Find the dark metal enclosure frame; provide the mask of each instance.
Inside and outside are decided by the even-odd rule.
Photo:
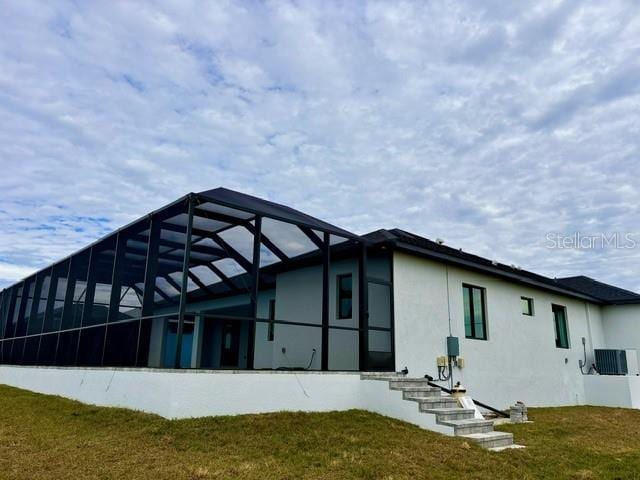
[[[319,370],[332,370],[332,337],[343,331],[357,339],[357,370],[394,370],[394,363],[391,255],[368,244],[366,239],[288,207],[223,188],[185,195],[186,196],[110,234],[72,255],[0,292],[0,363],[31,365],[105,366],[187,368],[192,366],[185,359],[188,342],[193,342],[195,322],[232,320],[247,324],[245,369],[254,369],[256,325],[320,330]],[[319,322],[260,314],[260,293],[275,288],[278,273],[308,268],[319,268],[321,298],[318,310]],[[332,319],[331,290],[332,264],[345,259],[357,262],[357,317],[352,324],[339,324]],[[207,313],[193,307],[203,302],[234,297],[247,299],[242,309]],[[368,272],[370,256],[388,261],[388,273]],[[371,304],[390,311],[370,324]],[[370,286],[382,294],[369,298]]]

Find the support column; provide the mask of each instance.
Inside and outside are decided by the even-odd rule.
[[[366,246],[363,242],[360,247],[358,275],[358,281],[359,329],[359,370],[364,371],[368,370],[368,320],[369,316],[368,309],[368,291],[367,270],[366,266],[367,258],[367,253]]]
[[[65,291],[65,293],[59,331],[69,327],[69,320],[72,316],[73,312],[72,311],[73,300],[75,281],[75,276],[72,280],[74,274],[73,265],[74,256],[69,259],[69,265],[66,278],[67,280]],[[57,337],[54,359],[53,363],[57,365],[58,363],[58,349],[59,349],[61,333],[59,333]],[[38,360],[39,358],[41,341],[38,350]]]
[[[74,256],[69,259],[69,267],[67,275],[67,281],[63,306],[61,325],[61,330],[64,329],[63,326],[70,327],[75,327],[70,320],[73,318],[73,301],[76,278],[75,267],[74,261],[76,257]]]
[[[154,293],[157,271],[159,247],[160,227],[161,221],[153,216],[150,221],[150,229],[145,267],[145,273],[143,289],[142,309],[141,314],[142,317],[147,317],[153,315],[155,293]]]
[[[95,294],[96,282],[97,258],[99,254],[97,250],[98,246],[97,245],[92,247],[90,252],[85,293],[84,298],[84,306],[81,321],[81,328],[87,325],[91,319],[93,311],[93,303]]]
[[[53,322],[55,299],[59,275],[55,268],[51,267],[49,270],[50,274],[50,278],[48,292],[43,320],[42,333],[49,331],[55,331],[56,329]],[[46,329],[50,326],[50,330]],[[59,331],[59,325],[57,329]]]
[[[116,246],[112,270],[110,298],[107,319],[103,341],[102,359],[101,364],[104,365],[105,353],[107,346],[107,341],[109,330],[109,323],[113,322],[118,320],[119,312],[119,308],[121,297],[121,278],[120,271],[122,266],[122,262],[126,248],[126,234],[122,231],[118,231],[116,238]]]
[[[47,303],[44,309],[44,314],[42,318],[42,325],[40,325],[40,337],[38,340],[38,353],[36,356],[36,363],[40,364],[40,349],[42,346],[42,335],[44,332],[48,322],[50,322],[53,317],[53,311],[57,293],[58,291],[58,283],[60,280],[60,267],[51,267],[51,278],[49,281],[49,294],[47,297]],[[60,325],[55,326],[55,330],[60,330]],[[56,343],[59,341],[56,337]],[[72,264],[70,260],[68,264]],[[63,322],[61,318],[59,322]]]
[[[8,312],[10,308],[13,298],[14,288],[10,287],[3,291],[3,296],[2,309],[0,312],[0,339],[5,339],[5,331],[7,320]]]
[[[116,239],[116,247],[114,257],[114,261],[112,269],[111,286],[110,299],[107,323],[110,323],[118,320],[118,314],[121,295],[121,277],[120,272],[126,247],[126,234],[122,231],[118,231]]]
[[[188,216],[184,255],[181,287],[178,318],[178,325],[176,339],[176,352],[174,364],[174,368],[180,368],[180,362],[182,347],[182,341],[184,325],[184,317],[186,306],[188,282],[189,262],[190,256],[193,221],[195,202],[194,196],[190,194],[188,201]]]
[[[260,257],[262,217],[256,216],[255,220],[253,246],[252,271],[251,312],[251,318],[257,319],[258,307],[259,285]],[[248,335],[249,334],[247,356],[247,369],[254,369],[255,343],[255,338],[256,324],[255,320],[250,323]]]
[[[203,337],[204,325],[204,320],[200,314],[195,316],[194,321],[193,346],[192,351],[191,364],[191,368],[199,368],[201,364],[202,341]]]
[[[95,296],[96,272],[96,256],[97,258],[96,245],[90,249],[88,262],[86,282],[82,315],[80,322],[80,327],[85,326],[90,319],[92,314],[94,297]],[[79,330],[77,339],[75,357],[73,365],[77,365],[78,361],[79,350],[82,334],[82,330]]]
[[[329,325],[330,289],[329,285],[330,281],[330,234],[325,232],[323,236],[323,246],[322,250],[323,256],[322,283],[322,324],[321,357],[321,370],[325,371],[329,369]]]
[[[26,327],[26,334],[29,334],[30,328],[30,324],[36,317],[42,291],[42,277],[47,275],[45,272],[41,272],[34,277],[35,284],[34,289],[32,300],[32,304],[28,313],[25,309],[25,316],[28,316],[28,321]],[[44,320],[41,328],[38,334],[42,333],[44,325]]]
[[[151,344],[151,338],[152,326],[155,320],[148,318],[152,316],[154,312],[155,296],[155,283],[157,271],[159,248],[160,228],[161,220],[153,215],[150,220],[149,238],[147,244],[147,254],[145,264],[145,272],[142,296],[142,301],[141,316],[144,319],[139,321],[139,328],[136,361],[136,366],[161,366],[160,358],[153,364],[149,364],[149,356]],[[158,342],[157,348],[161,349],[161,344]],[[164,320],[157,320],[161,322]]]
[[[9,298],[10,289],[5,289],[0,292],[0,341],[5,337],[3,336],[4,330],[4,313],[6,308],[6,304]],[[0,355],[0,363],[1,361],[1,353]],[[1,351],[1,346],[0,349]]]

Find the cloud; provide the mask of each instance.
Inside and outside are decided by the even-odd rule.
[[[0,285],[6,285],[186,193],[222,185],[281,202],[357,232],[395,226],[434,238],[444,238],[448,244],[550,275],[586,274],[632,289],[639,289],[640,251],[558,251],[545,249],[546,232],[638,232],[640,192],[634,180],[639,151],[638,108],[640,12],[627,2],[527,2],[512,7],[500,2],[441,2],[223,2],[77,3],[36,4],[26,1],[5,5],[0,36],[0,258]]]
[[[583,110],[593,107],[603,107],[606,103],[629,97],[636,96],[640,91],[638,80],[640,76],[640,64],[635,65],[631,62],[637,62],[636,55],[628,61],[630,62],[613,72],[609,72],[595,82],[580,86],[569,92],[564,94],[562,98],[533,122],[533,127],[551,129],[558,127]]]

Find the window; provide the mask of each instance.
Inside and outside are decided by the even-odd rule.
[[[483,288],[463,284],[464,321],[465,325],[465,338],[487,340],[486,329],[485,306],[485,289]]]
[[[522,296],[521,299],[522,313],[523,315],[532,316],[534,315],[534,302],[532,298]]]
[[[269,305],[268,318],[270,321],[268,324],[267,341],[274,342],[274,330],[275,310],[275,299],[269,299]]]
[[[569,339],[568,335],[567,322],[566,309],[564,306],[556,305],[552,305],[553,317],[554,317],[555,337],[556,348],[560,348],[569,349]]]
[[[352,274],[337,275],[338,295],[338,319],[350,319],[352,316]]]

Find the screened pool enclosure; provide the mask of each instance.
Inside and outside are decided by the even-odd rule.
[[[392,259],[384,248],[370,245],[363,238],[288,207],[223,188],[188,195],[120,229],[80,251],[0,292],[0,361],[5,364],[34,365],[233,369],[393,370]]]

